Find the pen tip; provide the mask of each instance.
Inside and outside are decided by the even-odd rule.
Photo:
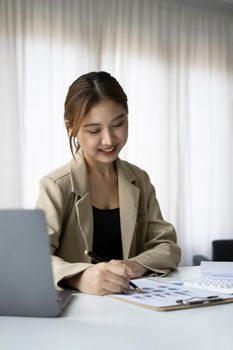
[[[138,287],[137,286],[136,290],[138,293],[142,293],[142,289]]]
[[[84,252],[85,255],[88,255],[88,251],[87,248]]]

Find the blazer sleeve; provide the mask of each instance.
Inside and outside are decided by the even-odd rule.
[[[62,233],[61,230],[62,224],[67,214],[68,200],[69,195],[66,190],[62,190],[58,183],[53,179],[48,176],[46,176],[41,179],[40,184],[40,189],[38,198],[36,203],[36,207],[41,209],[45,212],[52,257],[51,255],[52,269],[54,278],[54,282],[57,288],[58,288],[57,284],[62,280],[70,277],[83,271],[87,268],[91,266],[91,264],[82,262],[72,263],[65,261],[56,255],[56,250],[58,249],[60,237]]]
[[[163,220],[158,201],[157,200],[155,190],[153,186],[150,182],[149,176],[146,173],[146,180],[147,212],[147,230],[146,239],[142,248],[142,253],[130,259],[142,264],[152,272],[156,274],[161,274],[165,275],[177,267],[180,261],[181,254],[181,250],[177,243],[177,236],[173,225]]]

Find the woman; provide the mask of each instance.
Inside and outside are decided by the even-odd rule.
[[[180,259],[180,250],[176,243],[176,234],[173,226],[163,220],[153,187],[150,182],[148,175],[142,170],[135,166],[118,158],[119,153],[127,141],[128,131],[128,112],[127,97],[116,79],[106,72],[91,72],[78,78],[70,87],[65,102],[64,122],[69,136],[70,147],[74,158],[68,164],[52,172],[41,180],[39,197],[37,203],[37,207],[45,211],[49,232],[52,254],[52,263],[55,280],[60,286],[73,288],[85,293],[101,295],[116,293],[125,293],[129,291],[129,279],[140,277],[147,273],[163,274],[175,269]],[[108,262],[95,264],[83,253],[86,249],[91,250]]]

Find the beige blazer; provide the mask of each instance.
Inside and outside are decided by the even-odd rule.
[[[48,226],[48,233],[50,238],[52,257],[52,262],[55,284],[63,279],[74,275],[91,266],[90,258],[84,254],[85,249],[91,250],[93,238],[93,222],[92,205],[89,190],[88,177],[86,165],[82,152],[80,150],[76,157],[67,164],[42,178],[40,184],[40,191],[36,206],[44,210]],[[118,158],[116,162],[118,177],[120,219],[123,253],[123,259],[133,259],[155,273],[168,273],[171,269],[175,269],[180,260],[180,249],[176,243],[176,234],[173,226],[163,220],[153,187],[146,172],[131,164]]]

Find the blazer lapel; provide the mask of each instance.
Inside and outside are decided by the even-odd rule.
[[[87,250],[92,250],[93,238],[93,218],[91,200],[90,195],[91,194],[87,193],[77,201],[76,206],[76,211],[79,225],[84,239]]]
[[[85,242],[86,247],[88,250],[92,250],[93,236],[93,220],[92,207],[88,179],[88,175],[85,161],[83,156],[82,149],[76,154],[76,160],[71,160],[71,181],[72,191],[76,193],[78,198],[76,205],[76,210],[78,222]]]
[[[140,189],[133,184],[135,180],[135,176],[130,170],[123,162],[118,159],[116,163],[117,164],[118,178],[119,203],[120,209],[121,230],[123,253],[123,258],[128,260],[131,245],[136,225],[137,218]]]

